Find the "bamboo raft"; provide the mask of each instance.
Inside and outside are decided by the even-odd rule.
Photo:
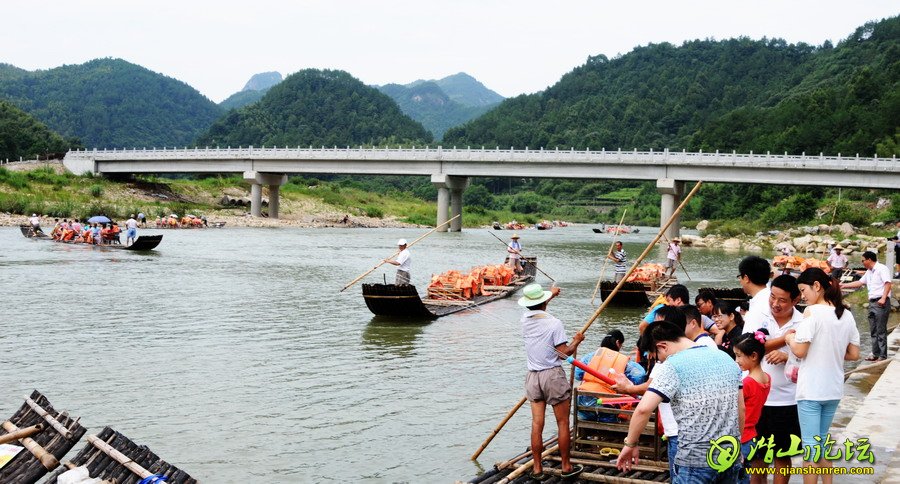
[[[669,288],[678,283],[677,277],[673,277],[665,278],[647,283],[643,282],[626,282],[610,302],[610,306],[625,307],[638,307],[645,308],[649,306],[660,294],[664,294]],[[601,297],[605,302],[617,284],[613,281],[602,281],[600,288]]]
[[[65,412],[58,412],[43,394],[34,390],[15,414],[3,424],[0,430],[0,442],[25,447],[8,462],[0,468],[0,482],[29,484],[36,482],[46,474],[59,466],[59,462],[75,445],[87,430],[80,425],[78,419],[73,419]],[[17,439],[14,438],[17,430],[25,430],[24,435]]]
[[[598,422],[577,417],[572,432],[570,459],[573,464],[582,464],[585,470],[577,479],[565,481],[561,478],[561,459],[557,449],[544,457],[543,473],[551,475],[544,483],[584,483],[595,482],[617,484],[640,484],[666,482],[670,481],[666,444],[657,432],[658,412],[654,412],[648,425],[642,432],[638,442],[640,462],[628,472],[617,469],[615,462],[628,431],[628,420],[634,411],[625,409],[577,405],[576,415],[580,412],[615,415],[617,422]],[[492,484],[501,481],[532,458],[529,450],[504,462],[499,462],[491,469],[468,482],[477,484]],[[611,396],[599,393],[580,392],[576,387],[573,392],[573,402],[578,402],[578,396],[605,397]],[[532,483],[528,471],[509,482],[517,484]],[[555,439],[545,443],[544,447],[549,450]]]
[[[733,309],[734,308],[738,307],[742,302],[749,301],[750,297],[744,292],[742,288],[700,288],[697,294],[708,293],[712,293],[715,297],[717,301],[723,301],[729,303]]]
[[[48,478],[46,484],[56,484],[58,477],[67,470],[85,465],[91,477],[119,484],[133,484],[151,476],[164,476],[168,484],[192,484],[198,481],[184,471],[164,461],[144,445],[139,445],[109,427],[105,427],[98,435],[88,435],[88,444],[71,461],[66,463],[67,469],[60,469]]]
[[[41,232],[36,233],[30,225],[20,225],[20,232],[27,238],[38,240],[50,241],[61,244],[65,244],[73,246],[105,249],[118,250],[143,251],[148,251],[157,247],[161,242],[163,235],[140,236],[136,238],[132,244],[127,246],[118,244],[97,244],[77,243],[69,241],[62,241],[53,239]]]
[[[374,284],[362,284],[362,291],[365,302],[370,311],[376,315],[405,318],[419,318],[432,319],[458,312],[508,297],[521,288],[534,280],[536,272],[536,258],[527,256],[523,271],[519,277],[504,286],[485,286],[486,293],[467,300],[437,299],[422,298],[414,285]]]

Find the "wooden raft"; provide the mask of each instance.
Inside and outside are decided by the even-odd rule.
[[[67,468],[86,466],[90,476],[119,484],[134,484],[151,475],[161,475],[167,477],[167,484],[193,484],[198,481],[182,470],[161,459],[146,446],[137,444],[118,432],[106,426],[98,435],[88,435],[89,442],[71,461],[66,463]],[[60,469],[48,478],[46,484],[56,484],[58,477],[68,469]]]
[[[41,425],[41,430],[28,436],[8,443],[26,447],[0,469],[0,483],[35,483],[50,471],[58,467],[59,462],[80,439],[87,430],[79,424],[78,419],[71,419],[67,413],[55,410],[46,397],[35,389],[15,414],[0,427],[0,438],[17,430]]]

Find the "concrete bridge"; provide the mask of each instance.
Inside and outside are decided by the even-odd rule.
[[[661,219],[666,221],[680,202],[685,181],[848,187],[900,189],[900,166],[895,158],[836,157],[778,154],[754,154],[657,151],[595,151],[528,149],[523,150],[434,148],[248,148],[93,150],[69,151],[64,160],[65,167],[73,173],[116,174],[241,173],[251,185],[251,214],[258,217],[261,212],[262,185],[269,185],[269,217],[278,217],[279,187],[286,182],[289,174],[429,175],[438,192],[438,225],[462,212],[462,194],[472,177],[603,179],[655,180],[661,196]],[[680,225],[676,220],[666,234],[671,238],[678,234]],[[449,224],[449,231],[462,230],[459,217]]]

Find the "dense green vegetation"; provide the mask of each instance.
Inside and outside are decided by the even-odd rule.
[[[503,96],[486,87],[475,78],[463,72],[462,72],[433,81],[426,81],[420,80],[410,84],[406,87],[413,87],[417,84],[423,82],[434,82],[453,101],[466,106],[493,106],[504,100]]]
[[[377,88],[382,92],[392,98],[406,115],[422,124],[438,141],[450,127],[456,126],[476,118],[490,109],[494,105],[478,106],[466,106],[450,99],[448,95],[433,81],[416,83],[410,87],[396,84],[390,84]]]
[[[202,146],[313,146],[378,145],[388,143],[430,142],[431,137],[421,125],[405,116],[391,99],[374,88],[367,86],[343,71],[307,69],[293,74],[271,89],[259,102],[230,112],[211,126],[210,130],[198,139],[196,144]]]
[[[282,77],[280,73],[276,72],[257,73],[248,81],[242,90],[230,96],[218,105],[225,111],[240,108],[259,101],[268,91],[272,87],[282,81]]]
[[[58,153],[67,151],[69,147],[78,145],[77,140],[67,141],[31,116],[7,102],[0,100],[0,160],[17,160],[21,157],[27,159],[32,159],[36,156],[44,155],[48,153]]]
[[[8,65],[0,65],[0,99],[4,99],[30,114],[64,137],[78,137],[88,148],[121,147],[184,146],[192,141],[221,114],[220,108],[191,87],[184,83],[123,60],[106,58],[94,60],[80,65],[69,65],[43,71],[28,72]]]

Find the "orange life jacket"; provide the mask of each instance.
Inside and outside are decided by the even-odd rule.
[[[624,375],[629,358],[625,355],[607,348],[601,348],[592,358],[588,366],[604,375],[608,375],[613,378],[617,375]],[[606,383],[589,373],[585,372],[583,383],[578,387],[578,391],[615,394],[616,392]]]

